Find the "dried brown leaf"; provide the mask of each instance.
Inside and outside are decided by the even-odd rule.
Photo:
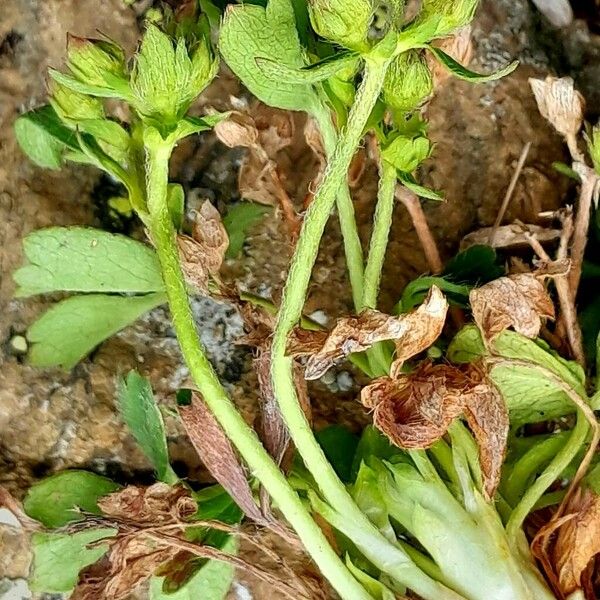
[[[507,249],[525,248],[529,246],[527,234],[534,235],[537,240],[542,243],[553,242],[560,239],[561,235],[561,231],[557,229],[552,229],[533,224],[508,224],[497,228],[491,244],[494,248]],[[460,244],[460,249],[464,250],[474,245],[489,244],[494,227],[485,227],[470,233],[463,238]]]
[[[170,523],[177,523],[185,520],[197,513],[197,505],[187,489],[181,486],[174,487],[159,482],[148,487],[136,486],[130,486],[102,497],[98,501],[98,505],[103,514],[109,517],[138,524],[145,524],[160,525]]]
[[[554,127],[558,132],[566,138],[572,138],[577,135],[582,126],[585,106],[584,100],[581,94],[574,89],[574,82],[570,77],[559,78],[547,76],[545,80],[530,78],[529,82],[533,92],[540,112]]]
[[[270,348],[260,352],[254,363],[260,391],[260,422],[259,429],[261,438],[268,452],[279,465],[282,461],[290,442],[289,432],[284,422],[274,395],[271,376],[271,355]]]
[[[542,323],[542,318],[554,318],[554,307],[551,299],[540,280],[534,275],[529,272],[500,278],[471,291],[470,298],[474,319],[485,339],[491,340],[503,331],[511,326],[519,333],[530,338],[535,338],[539,333]]]
[[[472,386],[469,390],[465,408],[465,417],[476,440],[479,448],[479,458],[484,484],[484,490],[488,498],[493,498],[500,480],[501,470],[505,455],[510,424],[508,410],[500,393],[485,373],[475,365],[470,365],[469,376]]]
[[[566,509],[566,514],[572,514],[573,518],[567,521],[559,528],[553,553],[553,557],[559,585],[561,592],[566,596],[584,587],[583,575],[593,558],[600,553],[600,496],[587,487],[578,491],[571,499]]]
[[[152,576],[159,566],[171,559],[178,552],[176,548],[149,538],[145,536],[121,536],[107,540],[110,546],[108,553],[99,560],[81,571],[77,585],[71,596],[71,600],[120,600],[129,596],[134,588]]]
[[[205,465],[213,476],[231,496],[248,517],[260,523],[264,523],[265,519],[255,501],[244,469],[231,443],[210,411],[198,393],[193,392],[190,405],[177,407],[186,432],[198,454]]]
[[[259,143],[259,135],[254,120],[248,115],[238,112],[232,112],[227,119],[221,121],[215,125],[214,130],[217,137],[222,143],[231,148],[238,147],[255,148]]]
[[[238,301],[237,306],[244,323],[245,335],[238,339],[237,343],[262,349],[266,347],[273,332],[275,324],[275,316],[266,311],[261,307],[250,302],[242,302]]]
[[[361,390],[361,401],[366,407],[374,409],[374,425],[381,431],[397,446],[409,449],[422,449],[430,447],[445,434],[453,420],[464,413],[478,443],[480,452],[480,461],[484,482],[484,492],[492,498],[499,482],[501,466],[504,458],[509,424],[507,410],[498,391],[484,372],[475,365],[455,366],[444,364],[435,365],[425,360],[411,374],[399,374],[395,377],[381,377]]]
[[[339,319],[325,340],[321,348],[308,359],[305,374],[307,380],[318,379],[338,360],[352,353],[366,350],[378,342],[388,340],[395,340],[397,349],[397,363],[404,361],[429,347],[441,333],[447,312],[448,304],[440,289],[433,285],[423,304],[415,311],[395,317],[371,309],[363,311],[359,316]],[[322,331],[312,337],[322,337]]]
[[[193,237],[182,235],[177,235],[177,241],[181,263],[187,283],[204,293],[208,294],[208,282],[210,277],[216,277],[222,265],[229,242],[227,233],[221,221],[220,215],[216,208],[207,200],[196,213],[193,229]]]
[[[193,227],[192,236],[196,242],[200,244],[204,252],[204,266],[210,275],[217,275],[220,269],[229,244],[228,234],[222,222],[220,214],[210,201],[205,201],[195,215],[195,219]]]

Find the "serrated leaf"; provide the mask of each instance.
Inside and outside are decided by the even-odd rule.
[[[226,254],[226,258],[234,258],[238,256],[242,249],[247,232],[250,228],[261,220],[263,216],[271,210],[270,207],[256,203],[248,202],[241,202],[230,208],[223,220],[223,224],[227,232],[229,239],[229,245]]]
[[[159,263],[155,253],[150,247],[125,236],[90,228],[76,227],[51,227],[33,232],[24,239],[24,252],[29,263],[15,272],[13,276],[19,287],[15,295],[21,297],[58,291],[92,292],[145,293],[164,290]]]
[[[437,60],[453,74],[457,78],[468,81],[478,83],[482,83],[497,80],[513,72],[519,65],[519,61],[514,61],[503,68],[491,74],[487,75],[479,74],[469,70],[439,48],[432,46],[427,46],[428,50],[435,56]]]
[[[282,64],[278,61],[260,57],[256,58],[257,65],[263,74],[269,79],[292,84],[314,84],[328,79],[343,70],[351,67],[356,64],[358,57],[357,53],[349,52],[342,52],[326,58],[316,63],[300,68],[293,68]]]
[[[28,580],[31,591],[43,593],[66,593],[72,590],[77,582],[79,571],[85,567],[97,561],[108,549],[107,544],[91,547],[87,546],[99,540],[113,536],[117,533],[115,529],[104,528],[84,531],[72,534],[42,533],[34,533],[32,537],[33,557],[32,577]]]
[[[576,408],[565,393],[554,383],[543,376],[534,366],[538,365],[549,370],[585,397],[583,386],[585,379],[582,369],[574,362],[565,360],[551,352],[539,342],[533,341],[513,331],[504,331],[493,341],[495,354],[505,358],[531,362],[533,366],[513,365],[497,365],[492,368],[490,377],[499,389],[509,409],[511,425],[516,426],[556,419],[575,412]],[[447,357],[454,362],[470,362],[484,355],[485,351],[479,331],[473,324],[463,328],[455,337],[448,348]]]
[[[116,98],[121,98],[125,95],[123,87],[120,85],[118,90],[114,88],[89,84],[84,83],[73,77],[51,68],[48,72],[51,78],[66,87],[76,92],[97,97]]]
[[[288,83],[269,77],[259,68],[256,59],[261,58],[272,61],[293,69],[300,69],[305,66],[302,48],[299,41],[293,8],[289,0],[270,0],[266,8],[250,4],[238,5],[229,5],[225,14],[220,33],[219,49],[228,65],[244,84],[256,97],[267,105],[287,110],[297,110],[311,112],[318,101],[317,95],[310,84]]]
[[[163,592],[163,586],[164,578],[153,577],[150,584],[150,600],[206,600],[222,600],[226,597],[233,580],[235,570],[233,566],[227,563],[211,560],[206,563],[184,586],[174,593]],[[223,551],[232,554],[237,554],[238,542],[231,536],[223,547]]]
[[[33,485],[28,491],[24,501],[24,508],[27,515],[39,521],[46,527],[55,528],[63,526],[70,522],[79,520],[83,518],[79,509],[89,513],[101,514],[96,501],[103,496],[120,489],[119,485],[109,479],[88,471],[76,470],[70,470],[52,475]]]
[[[28,330],[27,338],[32,345],[28,358],[31,364],[38,367],[61,367],[67,370],[73,367],[99,344],[133,322],[143,314],[167,301],[163,293],[156,293],[143,296],[126,297],[95,294],[69,298],[56,304],[40,317]]]
[[[75,133],[65,126],[51,106],[44,107],[25,113],[17,118],[14,125],[15,136],[23,152],[38,166],[51,169],[58,169],[62,166],[64,153],[68,150],[79,150]]]
[[[399,180],[401,181],[404,186],[413,192],[418,196],[424,198],[437,201],[442,201],[444,200],[443,196],[439,193],[423,186],[419,185],[409,173],[404,173],[399,171],[397,175]]]
[[[166,434],[162,415],[157,405],[149,381],[132,370],[124,381],[120,381],[119,392],[119,410],[122,418],[144,453],[153,465],[159,480],[171,485],[177,482],[178,478],[171,467],[169,461]]]

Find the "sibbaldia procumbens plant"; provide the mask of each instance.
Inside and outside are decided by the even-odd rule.
[[[432,154],[424,108],[435,89],[434,65],[475,84],[510,74],[515,63],[490,76],[473,73],[445,51],[449,37],[462,35],[475,13],[477,0],[424,0],[415,16],[407,18],[402,0],[273,0],[229,5],[222,16],[212,2],[186,3],[185,9],[148,23],[137,52],[130,60],[113,41],[69,38],[65,71],[49,71],[49,104],[19,117],[14,127],[23,150],[41,167],[58,168],[67,160],[98,167],[125,187],[128,205],[144,226],[147,243],[93,229],[52,227],[33,233],[24,240],[27,264],[15,273],[19,297],[58,292],[73,294],[50,308],[28,331],[31,364],[71,368],[98,344],[156,306],[166,303],[194,388],[178,393],[178,414],[190,440],[219,484],[196,492],[170,466],[162,418],[148,382],[133,372],[122,383],[119,395],[122,416],[156,471],[156,485],[123,487],[87,472],[65,472],[34,486],[25,499],[23,521],[35,531],[34,587],[44,592],[73,592],[73,598],[121,598],[150,575],[153,598],[186,589],[197,597],[223,597],[231,580],[231,564],[271,582],[284,597],[309,598],[323,592],[282,565],[275,576],[235,556],[241,514],[291,543],[300,543],[338,594],[345,599],[392,598],[409,593],[428,600],[541,599],[567,596],[564,571],[557,576],[543,531],[531,551],[525,529],[527,516],[541,507],[596,506],[594,469],[583,480],[597,443],[598,430],[582,367],[559,356],[538,338],[543,322],[554,317],[554,306],[544,282],[563,278],[570,267],[564,256],[532,272],[503,276],[480,287],[449,274],[418,280],[405,291],[394,316],[377,311],[381,275],[396,198],[419,211],[418,197],[439,201],[442,195],[418,183],[418,167]],[[246,146],[262,160],[276,185],[277,178],[253,126],[242,114],[210,114],[201,118],[188,114],[193,102],[218,74],[219,56],[255,97],[272,108],[304,112],[317,126],[324,163],[305,215],[291,220],[299,226],[286,282],[279,303],[234,290],[222,282],[218,272],[237,227],[231,218],[226,229],[216,208],[206,202],[197,212],[190,236],[183,232],[184,189],[168,180],[170,156],[180,140],[213,128],[226,144]],[[194,322],[189,295],[209,295],[235,304],[250,326],[246,341],[259,347],[258,378],[268,411],[261,438],[241,417],[206,356]],[[374,425],[348,446],[344,465],[333,459],[332,447],[344,437],[315,437],[307,416],[304,379],[316,379],[347,356],[372,380],[361,392],[361,402],[373,414]],[[335,208],[340,223],[355,311],[327,331],[303,315],[304,303],[323,231]],[[351,162],[366,136],[371,140],[379,171],[379,189],[366,261],[358,233],[347,179]],[[447,347],[439,343],[450,302],[471,308],[475,323],[462,328]],[[538,436],[521,435],[528,425],[549,421],[561,422],[556,432]],[[291,469],[282,468],[290,439],[297,452]],[[568,584],[581,589],[581,573],[572,568]],[[114,105],[127,106],[127,123],[117,120]],[[561,530],[563,548],[578,533]],[[222,587],[207,582],[215,568]],[[498,269],[492,252],[490,273]]]

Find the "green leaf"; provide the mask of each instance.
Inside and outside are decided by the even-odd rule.
[[[46,527],[55,528],[63,526],[70,522],[79,520],[83,518],[78,509],[95,514],[101,514],[96,502],[99,498],[120,489],[119,485],[109,479],[88,471],[76,470],[69,470],[50,476],[35,484],[29,489],[24,500],[24,508],[28,516],[39,521]]]
[[[24,239],[24,253],[29,263],[15,272],[13,276],[18,286],[16,297],[22,297],[58,291],[92,292],[146,293],[165,289],[156,253],[148,246],[125,236],[109,233],[101,230],[81,227],[52,227],[33,232]]]
[[[29,581],[30,588],[33,592],[48,593],[66,593],[72,590],[77,582],[79,571],[85,567],[99,560],[108,549],[106,544],[91,547],[87,546],[99,540],[113,536],[118,532],[114,529],[104,528],[83,531],[72,534],[42,533],[34,533],[32,537],[33,555],[33,564],[32,575]]]
[[[59,169],[62,165],[64,155],[67,149],[78,150],[79,148],[74,132],[65,126],[51,106],[46,106],[26,113],[17,118],[14,125],[15,136],[23,152],[38,166],[51,169]]]
[[[180,120],[174,133],[172,138],[176,141],[180,140],[190,135],[199,133],[210,130],[217,124],[229,116],[229,112],[219,113],[202,117],[186,116]]]
[[[428,199],[438,201],[442,201],[444,200],[443,196],[439,193],[423,186],[419,185],[415,180],[410,173],[398,172],[398,178],[404,186],[419,196]]]
[[[448,297],[451,302],[460,306],[464,306],[468,303],[468,299],[471,286],[462,284],[457,284],[447,280],[443,277],[435,276],[424,276],[416,279],[408,283],[404,289],[400,300],[394,308],[395,315],[408,312],[423,302],[427,294],[433,285],[439,287]]]
[[[32,345],[29,355],[29,360],[32,365],[39,367],[50,367],[59,366],[66,370],[70,369],[103,341],[130,324],[145,313],[166,301],[164,294],[156,293],[143,296],[125,297],[95,294],[75,297],[63,300],[51,308],[32,324],[27,333],[27,338]]]
[[[552,164],[552,168],[559,173],[577,182],[581,182],[581,178],[576,171],[572,169],[569,165],[559,161],[554,161]]]
[[[372,425],[368,425],[363,431],[354,456],[352,470],[352,479],[356,478],[363,462],[368,462],[370,457],[377,457],[381,459],[389,459],[397,455],[401,452],[397,447],[392,445],[387,437],[386,437]]]
[[[232,70],[258,99],[271,106],[287,110],[297,110],[311,112],[318,102],[317,95],[311,85],[304,83],[291,83],[267,76],[257,64],[258,57],[294,69],[301,69],[305,64],[296,26],[294,11],[289,0],[270,0],[266,8],[250,4],[238,5],[230,5],[227,9],[220,32],[219,48],[223,57]]]
[[[553,353],[539,341],[533,341],[513,331],[505,331],[494,340],[494,353],[505,358],[531,362],[533,366],[513,365],[504,365],[492,367],[491,378],[500,390],[509,410],[511,423],[516,426],[556,419],[575,412],[576,407],[559,387],[536,369],[536,364],[549,370],[585,397],[584,383],[585,379],[582,369],[574,362],[565,360]],[[478,329],[473,325],[468,325],[457,334],[450,344],[447,355],[450,361],[461,363],[475,360],[486,354]]]
[[[170,466],[167,445],[166,434],[163,419],[153,394],[151,385],[147,379],[141,376],[136,371],[131,371],[126,380],[120,381],[119,392],[119,409],[121,416],[144,453],[153,465],[159,480],[172,485],[179,479]]]
[[[514,61],[503,68],[489,75],[484,75],[473,72],[462,65],[449,55],[444,52],[440,49],[433,46],[427,46],[428,50],[434,55],[441,64],[457,78],[468,81],[478,83],[482,83],[497,80],[513,72],[518,67],[519,61]]]
[[[359,438],[342,425],[330,425],[316,433],[315,436],[325,455],[333,467],[340,479],[345,483],[351,482],[353,460],[359,442]]]
[[[349,555],[346,555],[346,565],[354,577],[359,581],[374,600],[395,600],[396,598],[394,593],[382,583],[361,570],[352,563]]]
[[[240,202],[229,209],[226,215],[223,219],[223,223],[229,238],[229,244],[226,255],[227,258],[234,258],[238,256],[242,249],[245,238],[248,230],[262,219],[271,209],[267,206],[251,202]]]
[[[347,52],[342,52],[326,58],[318,62],[302,68],[293,68],[282,64],[278,61],[259,57],[256,58],[257,65],[261,71],[268,79],[277,80],[284,83],[297,84],[314,84],[323,81],[332,77],[344,69],[352,68],[357,63],[358,57],[357,53]]]
[[[150,600],[222,600],[226,597],[234,578],[235,570],[231,564],[210,559],[182,588],[173,593],[164,593],[163,588],[164,578],[152,577],[150,585]],[[233,555],[237,554],[238,544],[235,538],[230,537],[222,551]]]
[[[473,284],[481,284],[486,283],[504,275],[505,271],[503,267],[498,263],[498,258],[496,252],[492,247],[484,245],[474,245],[459,253],[448,262],[444,270],[444,276],[447,276],[455,281],[466,282]]]
[[[121,85],[114,87],[103,86],[85,83],[71,76],[54,69],[50,68],[48,73],[52,79],[64,86],[78,93],[99,97],[112,98],[121,98],[125,97],[130,100],[130,93]]]

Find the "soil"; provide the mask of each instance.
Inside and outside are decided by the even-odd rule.
[[[45,226],[74,224],[107,227],[140,236],[138,226],[109,219],[104,201],[111,185],[93,169],[70,165],[57,172],[34,167],[17,148],[11,124],[21,112],[44,102],[46,67],[61,65],[67,32],[91,37],[99,30],[132,51],[138,38],[139,16],[147,2],[128,7],[122,0],[3,0],[0,21],[0,319],[0,483],[20,498],[37,479],[64,468],[86,468],[115,478],[122,483],[151,481],[150,467],[119,420],[115,410],[115,386],[118,376],[134,368],[150,379],[160,401],[167,407],[187,377],[165,309],[157,309],[102,345],[70,373],[30,368],[11,348],[10,339],[19,334],[50,304],[52,298],[13,299],[14,286],[10,274],[22,262],[21,239],[31,231]],[[471,68],[488,71],[518,57],[522,64],[514,74],[500,81],[477,86],[451,79],[438,90],[428,110],[435,152],[422,171],[422,183],[445,193],[445,203],[424,202],[426,214],[444,259],[451,256],[466,233],[492,224],[524,144],[533,144],[506,218],[535,222],[539,211],[555,208],[573,199],[567,180],[553,171],[552,162],[568,160],[562,141],[538,113],[526,79],[554,72],[572,75],[588,99],[591,119],[600,105],[600,42],[595,22],[579,19],[566,31],[552,32],[526,0],[485,0],[473,28],[475,53]],[[228,389],[249,421],[256,416],[256,380],[251,368],[251,351],[234,343],[242,330],[241,321],[231,307],[204,298],[193,301],[196,319],[211,358]],[[237,176],[242,152],[225,148],[209,133],[182,143],[173,161],[173,178],[185,184],[189,207],[207,197],[222,210],[237,197]],[[255,293],[277,295],[284,281],[290,251],[287,234],[278,219],[270,216],[252,230],[240,259],[227,261],[224,277]],[[338,225],[331,219],[314,274],[306,309],[324,322],[350,310],[350,298]],[[429,270],[406,211],[398,204],[385,269],[380,306],[390,310],[408,281]],[[335,421],[357,428],[369,419],[355,401],[357,390],[352,373],[342,368],[311,388],[316,428]],[[301,135],[303,120],[297,115],[294,142],[277,156],[285,186],[300,207],[317,164]],[[28,570],[27,539],[13,529],[0,526],[0,598],[15,597]],[[201,112],[210,106],[222,111],[254,102],[225,69],[194,109]],[[170,450],[177,473],[202,482],[207,476],[175,420],[167,416]],[[353,192],[361,236],[368,239],[376,185],[376,167],[369,160]],[[242,575],[231,597],[272,598],[272,591]]]

